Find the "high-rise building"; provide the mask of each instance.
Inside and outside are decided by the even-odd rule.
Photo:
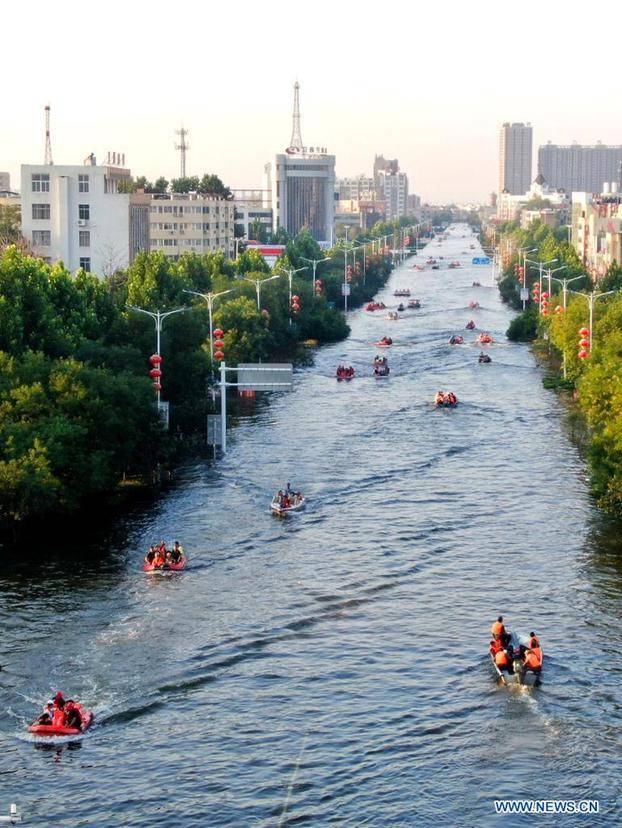
[[[505,122],[502,126],[500,132],[499,159],[499,194],[504,192],[514,195],[524,194],[530,186],[532,165],[532,128],[530,124]]]
[[[0,172],[0,193],[6,193],[10,192],[10,174],[7,172]]]
[[[335,156],[327,154],[326,148],[316,145],[308,147],[303,145],[300,131],[299,86],[296,81],[295,89],[292,138],[290,145],[284,153],[276,155],[274,165],[266,165],[267,184],[271,190],[271,199],[276,228],[282,227],[293,236],[306,227],[318,242],[328,244],[332,242],[334,218]]]
[[[622,146],[605,145],[600,143],[593,145],[557,145],[550,142],[538,148],[538,171],[543,174],[550,186],[556,189],[563,189],[569,194],[573,192],[601,193],[604,183],[616,182],[621,185]]]
[[[119,184],[131,180],[130,170],[125,168],[121,154],[114,153],[106,165],[98,166],[94,156],[89,156],[82,165],[21,165],[22,216],[22,233],[35,253],[50,263],[61,260],[72,271],[80,268],[104,276],[112,275],[116,270],[127,267],[138,251],[148,249],[148,207],[144,195],[119,192]]]
[[[407,215],[408,199],[408,178],[406,174],[398,170],[379,174],[379,185],[380,197],[385,203],[385,216],[387,221],[398,219]]]

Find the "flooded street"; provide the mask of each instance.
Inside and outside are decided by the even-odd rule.
[[[564,818],[563,825],[615,825],[621,774],[621,672],[617,638],[622,602],[622,573],[615,527],[606,526],[588,498],[585,463],[563,430],[564,411],[555,395],[545,390],[530,348],[504,339],[512,313],[501,304],[488,267],[472,267],[471,232],[461,224],[396,270],[378,299],[395,307],[394,288],[407,286],[423,305],[391,323],[380,313],[353,312],[350,339],[319,351],[313,365],[295,373],[293,390],[258,403],[229,433],[229,454],[214,466],[199,461],[186,469],[181,483],[155,504],[118,520],[108,534],[65,565],[56,557],[42,564],[9,563],[0,577],[0,684],[4,701],[1,721],[0,814],[16,801],[31,826],[237,826],[321,825],[422,826],[525,825],[524,817],[495,817],[494,798],[600,799],[599,816]],[[546,657],[541,686],[525,694],[497,685],[488,657],[489,625],[502,612],[510,629],[537,631]],[[78,743],[38,747],[25,731],[40,705],[56,688],[82,700],[96,711],[97,723]],[[189,556],[189,568],[181,575],[153,578],[139,571],[146,545],[161,538],[181,540]],[[306,510],[281,521],[267,512],[272,493],[289,479],[309,497]],[[374,341],[391,335],[389,379],[373,379]],[[493,335],[492,364],[480,366],[475,336],[484,329]],[[458,408],[436,410],[430,403],[438,388],[458,394]],[[337,364],[354,364],[357,374],[353,382],[335,382]],[[439,271],[412,269],[430,255],[444,257]],[[465,335],[462,347],[446,344],[453,332]],[[478,331],[463,330],[472,317]],[[463,267],[446,269],[455,258]]]

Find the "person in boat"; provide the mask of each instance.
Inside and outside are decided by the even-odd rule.
[[[537,648],[541,647],[538,639],[534,632],[530,632],[529,648],[533,649],[537,647]]]
[[[37,724],[42,725],[51,725],[53,720],[54,710],[54,700],[49,700],[45,705],[42,713],[37,720]]]
[[[450,405],[456,405],[457,401],[457,397],[456,396],[453,392],[449,392],[445,397],[444,402],[445,402]]]
[[[172,549],[170,553],[170,557],[171,563],[176,564],[180,563],[181,559],[183,558],[184,554],[183,548],[178,541],[175,541]]]
[[[65,725],[65,720],[66,716],[65,711],[65,702],[62,696],[59,698],[55,698],[54,715],[53,713],[52,724],[55,728],[64,727]]]
[[[504,672],[513,673],[513,668],[512,661],[508,652],[502,647],[496,651],[493,656],[494,662],[499,671]]]
[[[156,553],[156,549],[152,544],[149,548],[149,550],[144,559],[145,563],[152,566]]]
[[[65,727],[81,730],[83,725],[82,718],[79,708],[73,700],[68,700],[65,707]]]
[[[437,406],[443,404],[445,397],[444,393],[442,391],[438,391],[435,395],[434,401]]]
[[[167,561],[166,558],[166,547],[161,545],[156,548],[156,552],[152,564],[156,569],[160,569],[164,567]]]
[[[500,615],[495,622],[494,621],[491,627],[491,632],[493,639],[498,640],[502,639],[506,632],[505,627],[503,621],[503,616]]]

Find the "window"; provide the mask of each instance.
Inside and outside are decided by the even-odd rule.
[[[33,220],[37,220],[50,219],[50,204],[38,204],[32,203],[32,216]]]
[[[79,230],[79,247],[90,247],[90,231]]]
[[[79,267],[83,269],[84,271],[89,272],[91,271],[91,261],[90,257],[80,257],[79,262]]]
[[[47,230],[32,230],[32,240],[33,246],[51,246],[51,231]]]
[[[79,193],[89,193],[89,174],[78,174],[78,187]]]
[[[44,174],[41,173],[37,174],[32,174],[32,192],[49,192],[50,186],[50,179],[49,174]]]
[[[79,220],[90,220],[90,204],[79,204]]]

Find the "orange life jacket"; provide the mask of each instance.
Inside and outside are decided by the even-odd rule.
[[[499,637],[505,633],[505,628],[502,622],[497,621],[492,624],[491,631],[492,635],[496,638]]]
[[[165,564],[165,556],[161,553],[163,552],[158,551],[153,561],[153,565],[156,566],[161,566]]]
[[[525,665],[532,669],[536,669],[541,667],[542,663],[542,652],[540,648],[536,647],[525,653]]]
[[[493,656],[501,650],[503,649],[503,646],[500,640],[497,639],[496,638],[492,644],[491,643],[490,650],[493,655]]]
[[[504,667],[508,665],[508,657],[506,651],[502,649],[496,653],[494,657],[495,663],[498,667]]]
[[[539,648],[540,646],[538,638],[534,635],[530,640],[530,641],[529,645],[530,649]]]
[[[65,724],[65,714],[64,710],[59,709],[55,708],[53,716],[53,720],[52,723],[54,727],[63,727]]]

